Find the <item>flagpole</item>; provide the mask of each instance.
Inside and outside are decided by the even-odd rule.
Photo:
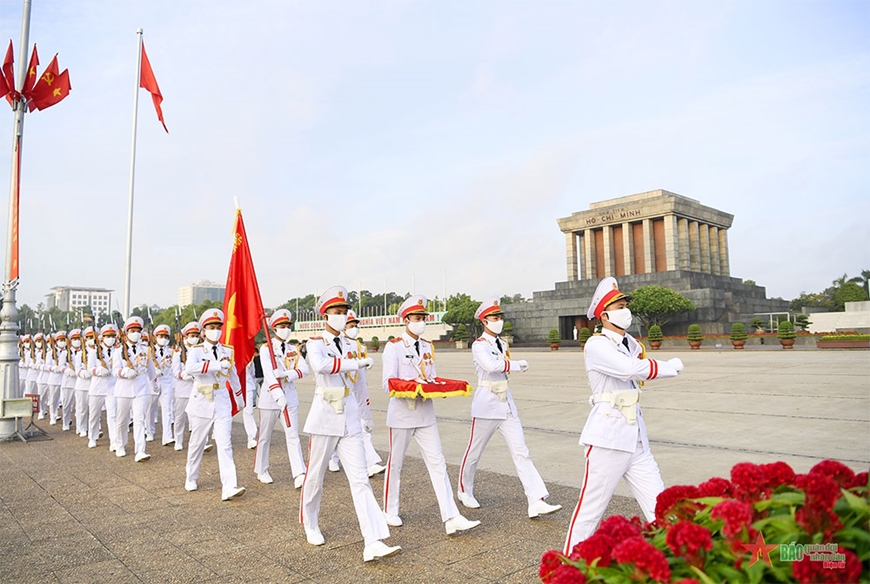
[[[137,44],[138,48],[137,55],[136,80],[134,92],[133,111],[131,156],[129,190],[128,214],[125,277],[124,302],[124,311],[123,318],[127,318],[130,313],[131,262],[132,258],[132,234],[133,222],[134,188],[137,133],[138,103],[142,61],[143,29],[137,28]]]
[[[26,106],[26,99],[22,97],[11,102],[14,112],[12,161],[10,179],[9,216],[8,216],[6,269],[3,294],[3,305],[0,311],[0,383],[3,399],[20,398],[18,340],[18,311],[16,305],[16,290],[18,283],[18,276],[13,281],[13,262],[18,262],[18,227],[21,157],[21,148],[23,143],[24,117]],[[27,73],[27,52],[31,14],[31,0],[24,0],[21,34],[19,49],[20,60],[14,89],[18,91],[23,89]],[[13,418],[0,420],[0,440],[19,434],[19,421]]]

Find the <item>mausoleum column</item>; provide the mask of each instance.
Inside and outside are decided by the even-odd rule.
[[[566,240],[566,253],[567,275],[568,281],[578,280],[578,260],[577,237],[575,232],[572,231],[565,234]]]
[[[698,221],[691,221],[689,224],[689,232],[690,260],[690,270],[695,271],[701,271],[700,256],[700,233]]]
[[[627,223],[623,223],[622,226],[623,249],[624,269],[624,274],[629,275],[633,274],[634,260],[633,237],[631,224]]]
[[[689,234],[689,221],[685,218],[679,218],[678,223],[679,245],[678,243],[679,259],[679,270],[690,270],[690,257]]]
[[[705,273],[712,273],[710,262],[709,226],[706,224],[700,224],[699,228],[700,232],[700,247],[701,257],[700,259],[701,271]]]
[[[603,228],[603,235],[604,251],[603,255],[605,264],[604,269],[604,273],[605,277],[615,275],[615,268],[614,259],[615,253],[613,241],[613,231],[611,225],[605,225]]]
[[[675,215],[666,215],[664,218],[664,230],[666,258],[666,270],[670,271],[678,269],[679,253],[679,245],[678,236],[677,219]]]
[[[720,271],[721,275],[726,276],[730,276],[729,250],[728,251],[727,233],[727,229],[720,229],[718,234],[719,240]]]
[[[642,223],[643,229],[643,239],[644,261],[645,273],[651,273],[655,272],[655,256],[653,247],[654,245],[654,238],[651,219],[643,219]]]
[[[714,226],[709,226],[709,239],[711,259],[711,273],[715,275],[721,275],[721,264],[719,249],[719,228]]]
[[[583,231],[583,236],[585,256],[584,259],[586,260],[584,265],[586,278],[592,280],[597,279],[596,272],[596,261],[594,234],[589,228]]]

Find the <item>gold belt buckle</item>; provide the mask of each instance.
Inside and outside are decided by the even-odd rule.
[[[217,389],[221,386],[220,385],[219,383],[215,383],[213,384],[212,385],[212,389]]]

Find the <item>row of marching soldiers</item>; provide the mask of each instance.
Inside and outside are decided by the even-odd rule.
[[[447,474],[432,398],[391,394],[387,415],[391,452],[385,467],[372,444],[372,424],[366,372],[374,363],[357,337],[359,320],[350,308],[345,287],[335,286],[323,292],[315,307],[324,319],[324,333],[306,342],[308,364],[291,341],[291,313],[281,308],[268,320],[273,338],[259,349],[264,379],[259,397],[259,433],[251,412],[255,382],[253,362],[245,368],[248,399],[244,398],[231,347],[220,343],[224,314],[213,308],[182,329],[182,342],[170,349],[170,328],[161,324],[146,338],[142,318],[128,317],[121,332],[111,323],[96,331],[92,328],[21,337],[21,369],[24,394],[39,394],[40,418],[48,414],[54,425],[62,409],[64,431],[70,428],[74,408],[76,430],[94,449],[101,435],[101,412],[105,407],[110,450],[125,457],[132,417],[135,462],[147,461],[146,442],[154,440],[159,409],[162,421],[162,443],[182,451],[189,423],[185,490],[197,491],[200,464],[211,433],[216,446],[224,501],[242,496],[246,488],[238,486],[231,442],[232,417],[244,409],[248,447],[257,447],[255,471],[260,482],[270,485],[269,454],[272,432],[279,420],[284,430],[295,489],[301,489],[299,518],[309,544],[322,546],[325,540],[318,526],[325,470],[344,468],[365,545],[365,562],[393,555],[402,549],[382,542],[403,522],[399,515],[400,478],[406,449],[412,439],[418,444],[433,485],[448,536],[480,525],[460,515]],[[472,404],[471,438],[460,471],[457,499],[468,509],[481,507],[473,495],[474,475],[484,447],[496,430],[504,436],[529,500],[528,517],[533,518],[558,511],[562,506],[546,504],[547,490],[528,453],[518,415],[507,384],[507,373],[529,369],[526,360],[511,360],[508,345],[498,338],[504,319],[496,296],[482,303],[477,312],[486,333],[474,343],[473,355],[480,382]],[[387,346],[383,356],[383,385],[396,380],[426,384],[443,383],[436,376],[433,347],[425,338],[426,297],[414,294],[399,309],[406,331]],[[308,463],[304,461],[298,430],[298,397],[294,383],[310,373],[315,377],[315,394],[303,429],[309,436]],[[376,503],[369,477],[385,471],[383,509]]]

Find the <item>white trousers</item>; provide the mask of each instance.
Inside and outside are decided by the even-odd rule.
[[[75,418],[76,432],[80,435],[87,435],[88,431],[88,414],[89,410],[88,405],[88,390],[75,390]]]
[[[104,402],[106,411],[107,427],[107,431],[110,442],[110,448],[117,448],[119,441],[117,434],[116,422],[117,404],[116,399],[114,395],[107,395]],[[101,411],[97,413],[98,417],[101,415]],[[128,416],[127,422],[129,422],[129,418]]]
[[[99,436],[103,406],[105,405],[108,396],[100,395],[88,395],[88,436],[89,440],[96,441]],[[114,441],[112,437],[115,429],[109,425],[109,437],[110,443]]]
[[[284,411],[268,409],[259,409],[260,422],[259,437],[255,457],[255,473],[260,474],[267,471],[269,467],[269,456],[273,430],[279,418],[283,428],[293,478],[306,473],[301,444],[298,433],[298,415],[297,408],[288,406]]]
[[[243,409],[243,421],[246,434],[248,440],[258,440],[258,430],[256,421],[253,412],[257,391],[256,387],[247,387],[245,406]],[[262,411],[260,414],[262,421]]]
[[[58,412],[60,401],[60,385],[50,384],[48,387],[48,403],[49,413],[51,421],[56,422],[58,418]]]
[[[647,521],[654,521],[656,498],[664,489],[660,471],[650,450],[644,451],[642,444],[639,440],[634,453],[594,446],[586,446],[585,455],[584,478],[578,503],[572,515],[565,543],[565,554],[569,555],[575,545],[591,536],[596,529],[611,499],[620,479],[625,478]]]
[[[192,415],[188,417],[191,427],[191,433],[186,466],[187,480],[194,481],[198,479],[204,450],[210,431],[214,428],[213,437],[216,443],[219,471],[223,489],[233,489],[237,487],[237,476],[233,456],[231,439],[232,417],[228,414],[224,416],[217,416],[213,418],[204,418]]]
[[[154,438],[156,431],[156,425],[158,416],[159,394],[152,394],[148,396],[148,401],[146,411],[146,436]]]
[[[72,420],[75,397],[74,387],[61,387],[62,421],[63,429],[69,430]]]
[[[374,447],[372,433],[368,432],[363,428],[362,434],[365,451],[366,463],[367,467],[370,467],[381,462],[381,458]],[[332,453],[331,459],[336,462],[340,462],[336,451]]]
[[[300,498],[300,522],[308,528],[318,528],[324,476],[332,452],[337,451],[350,486],[353,503],[365,544],[388,538],[390,534],[386,521],[378,505],[369,482],[361,434],[352,434],[341,437],[315,434],[310,434],[309,441],[308,472],[304,481]]]
[[[188,420],[188,416],[185,410],[188,403],[189,398],[175,396],[174,401],[173,430],[173,436],[176,446],[183,447]]]
[[[156,432],[157,410],[159,405],[162,433],[161,441],[164,445],[173,441],[173,429],[174,401],[173,390],[171,389],[162,389],[160,394],[153,396],[152,411],[151,436],[156,437]]]
[[[405,453],[412,438],[416,441],[429,473],[438,502],[442,521],[446,521],[460,514],[454,499],[437,426],[433,425],[415,428],[390,428],[390,451],[384,483],[384,511],[391,515],[399,516],[399,509],[401,474]]]
[[[475,474],[481,457],[486,446],[496,431],[500,433],[506,444],[529,503],[548,497],[549,493],[540,475],[532,461],[525,440],[520,419],[509,413],[506,419],[473,418],[469,443],[460,468],[458,489],[462,492],[473,495]]]
[[[36,382],[37,388],[39,396],[39,410],[42,415],[44,415],[49,412],[49,407],[48,403],[49,399],[49,389],[48,384],[44,383]]]
[[[126,448],[129,436],[129,422],[132,411],[133,423],[134,449],[135,454],[145,453],[146,447],[146,416],[151,400],[151,395],[145,395],[132,398],[126,397],[116,397],[117,410],[116,415],[116,432],[119,448]]]

